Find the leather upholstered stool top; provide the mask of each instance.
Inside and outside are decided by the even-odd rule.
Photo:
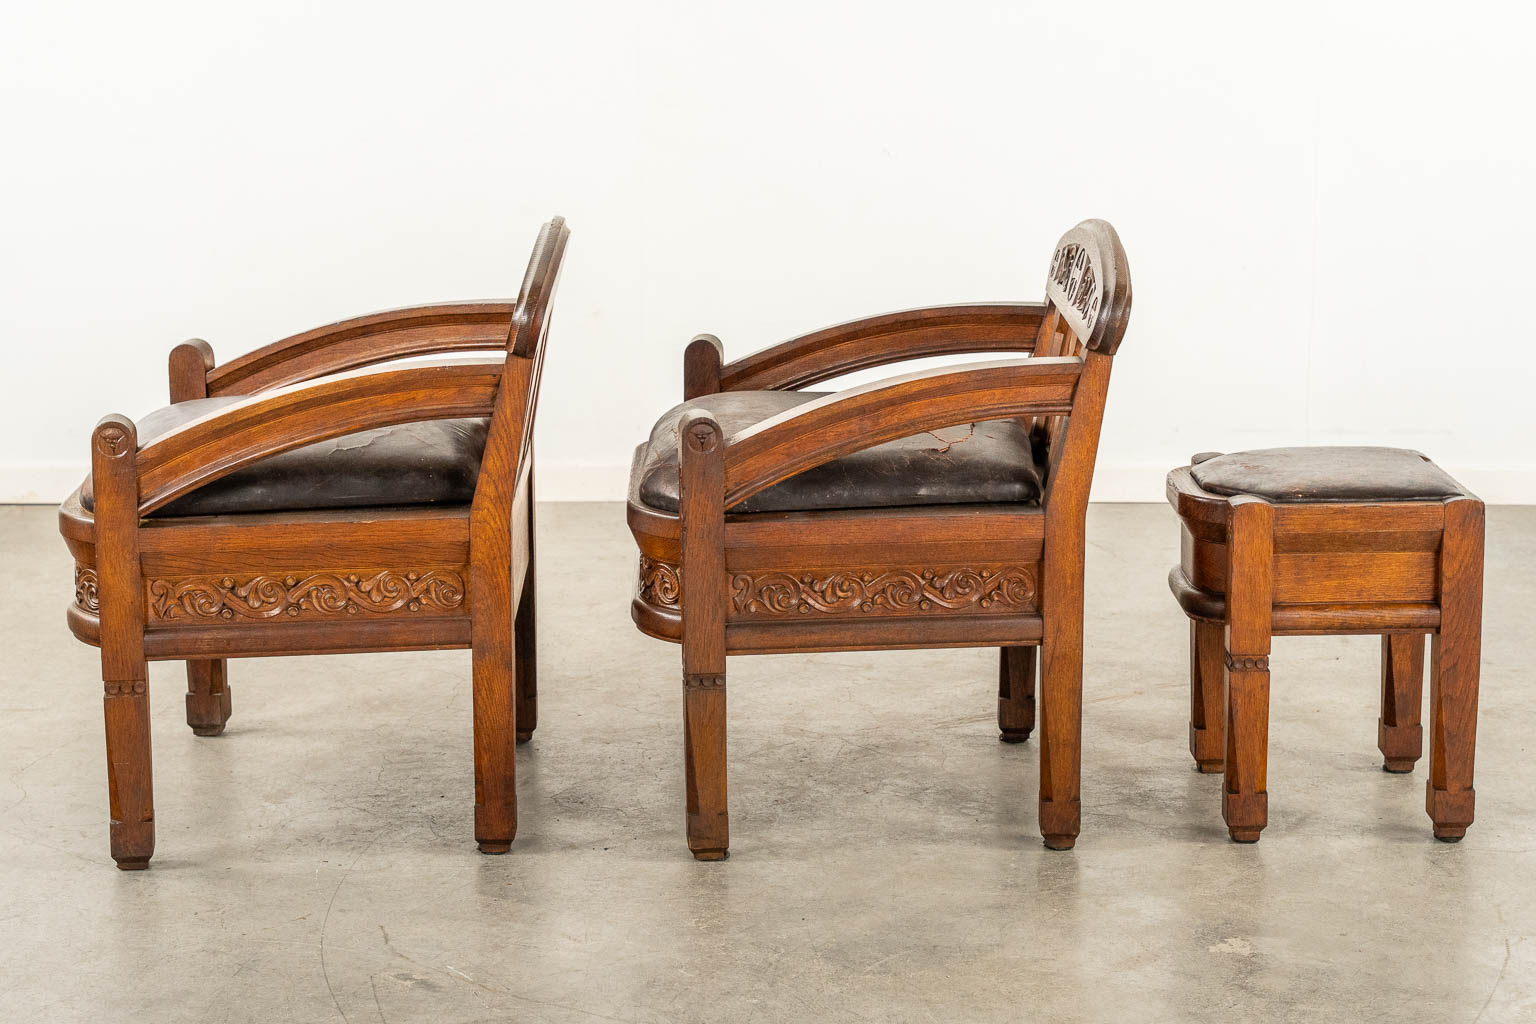
[[[150,518],[349,508],[468,504],[472,500],[489,429],[489,418],[472,418],[413,422],[361,431],[272,455],[190,492],[151,513]],[[138,421],[140,439],[145,445],[187,423],[245,400],[237,395],[185,401],[155,410]],[[93,490],[87,486],[80,495],[85,510],[94,510]]]
[[[1385,501],[1439,500],[1462,493],[1463,487],[1421,453],[1407,449],[1353,446],[1271,448],[1228,454],[1205,454],[1194,456],[1191,474],[1195,482],[1209,493],[1225,495],[1251,494],[1274,502]]]
[[[730,510],[739,513],[986,503],[1036,503],[1042,494],[1042,476],[1035,464],[1028,432],[1020,419],[1002,419],[943,428],[873,446],[806,470],[755,494]],[[646,506],[675,514],[679,506],[677,423],[687,411],[700,408],[715,418],[726,438],[785,411],[826,396],[827,392],[771,390],[720,392],[674,406],[655,423],[644,453],[638,497]]]

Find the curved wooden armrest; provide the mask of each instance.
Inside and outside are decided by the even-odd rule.
[[[1031,352],[1048,307],[1039,303],[983,303],[920,308],[890,313],[844,323],[792,339],[724,365],[719,373],[721,390],[784,390],[804,387],[854,371],[904,360],[949,354],[1000,351]]]
[[[1068,415],[1085,361],[1076,356],[984,362],[897,376],[827,396],[772,417],[726,439],[723,453],[725,502],[727,509],[765,488],[805,470],[859,450],[902,437],[957,424],[1026,415]]]
[[[464,302],[411,307],[375,313],[330,324],[273,343],[207,371],[208,396],[250,394],[395,359],[453,351],[503,349],[507,346],[514,312],[514,302]]]
[[[373,428],[428,420],[490,416],[505,364],[481,362],[412,367],[297,385],[258,395],[195,420],[149,442],[137,452],[139,513],[146,514],[187,492],[260,459],[312,443]]]

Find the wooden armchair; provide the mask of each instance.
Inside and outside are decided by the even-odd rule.
[[[1048,848],[1070,849],[1078,834],[1085,513],[1112,359],[1126,327],[1132,294],[1125,254],[1111,225],[1091,219],[1068,231],[1055,250],[1043,303],[950,306],[893,313],[821,330],[728,364],[716,337],[697,337],[685,351],[685,403],[663,416],[634,461],[627,515],[642,556],[632,615],[642,632],[682,644],[687,838],[698,860],[723,859],[728,849],[725,720],[727,654],[987,646],[1001,647],[998,721],[1003,741],[1022,742],[1034,728],[1036,647],[1042,652],[1040,827]],[[1014,352],[1034,355],[910,374],[832,394],[795,391],[850,371],[920,357],[963,352]]]
[[[475,836],[483,853],[505,853],[517,831],[513,741],[530,739],[536,720],[531,432],[550,312],[569,229],[557,217],[541,229],[517,302],[464,303],[408,308],[352,319],[288,338],[220,366],[201,339],[181,344],[170,354],[171,405],[135,422],[115,414],[101,419],[92,436],[92,475],[60,508],[60,529],[75,559],[75,596],[67,621],[77,638],[101,648],[111,815],[111,854],[122,870],[145,869],[155,847],[147,660],[187,661],[187,721],[199,736],[220,734],[232,710],[225,659],[257,656],[465,648],[473,650]],[[453,361],[368,372],[359,369],[407,357],[492,348],[505,352],[493,361]]]

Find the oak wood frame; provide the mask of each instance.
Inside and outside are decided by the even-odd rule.
[[[219,735],[232,711],[226,661],[235,657],[472,648],[476,840],[484,853],[506,853],[516,833],[514,742],[529,740],[536,723],[535,603],[531,432],[552,301],[569,232],[559,217],[540,230],[517,302],[456,303],[401,309],[355,318],[284,339],[220,366],[207,342],[195,338],[174,348],[168,361],[172,403],[220,395],[249,396],[140,446],[133,421],[115,414],[102,419],[92,434],[92,476],[60,507],[60,529],[75,560],[76,596],[66,619],[76,637],[101,648],[111,812],[111,854],[122,870],[146,868],[155,846],[147,677],[148,660],[187,661],[187,722],[199,736]],[[473,501],[465,506],[414,506],[186,517],[149,517],[174,498],[263,458],[325,439],[396,423],[489,416],[490,426]],[[400,358],[500,349],[495,361],[447,361],[362,373],[363,368]],[[81,502],[92,491],[94,514]]]
[[[1267,824],[1267,768],[1270,637],[1277,635],[1381,634],[1382,638],[1382,707],[1377,740],[1387,772],[1410,773],[1422,752],[1421,704],[1425,634],[1431,635],[1431,765],[1425,804],[1437,839],[1460,840],[1473,820],[1473,770],[1479,677],[1484,527],[1484,503],[1469,493],[1432,501],[1273,503],[1252,495],[1224,496],[1204,491],[1184,466],[1167,475],[1167,498],[1182,520],[1181,562],[1169,574],[1169,586],[1191,623],[1191,753],[1201,773],[1224,773],[1223,816],[1233,841],[1255,842]]]
[[[698,860],[723,859],[729,847],[725,737],[726,657],[739,654],[989,646],[1000,647],[998,722],[1003,741],[1022,742],[1035,727],[1036,649],[1041,673],[1040,829],[1048,848],[1071,849],[1079,835],[1084,523],[1112,359],[1128,321],[1132,293],[1125,254],[1113,229],[1103,221],[1085,221],[1063,236],[1054,254],[1044,302],[940,306],[886,314],[823,329],[727,364],[719,338],[700,334],[684,351],[685,399],[733,389],[798,389],[859,369],[934,355],[973,352],[1029,354],[899,376],[816,399],[726,438],[706,412],[689,410],[679,422],[680,510],[675,515],[644,506],[638,495],[643,448],[632,472],[627,518],[641,552],[640,581],[631,614],[642,632],[682,645],[687,840]],[[738,514],[729,508],[780,480],[849,453],[926,430],[1006,416],[1026,418],[1049,472],[1040,503]]]

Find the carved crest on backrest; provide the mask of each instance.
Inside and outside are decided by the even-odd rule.
[[[1062,291],[1065,304],[1076,311],[1089,333],[1095,325],[1102,303],[1100,281],[1087,249],[1079,243],[1069,243],[1057,248],[1051,270],[1051,282]]]
[[[1120,339],[1130,300],[1130,284],[1123,251],[1112,227],[1105,222],[1089,220],[1083,222],[1063,236],[1054,252],[1047,283],[1047,295],[1061,317],[1086,347],[1112,354]]]

